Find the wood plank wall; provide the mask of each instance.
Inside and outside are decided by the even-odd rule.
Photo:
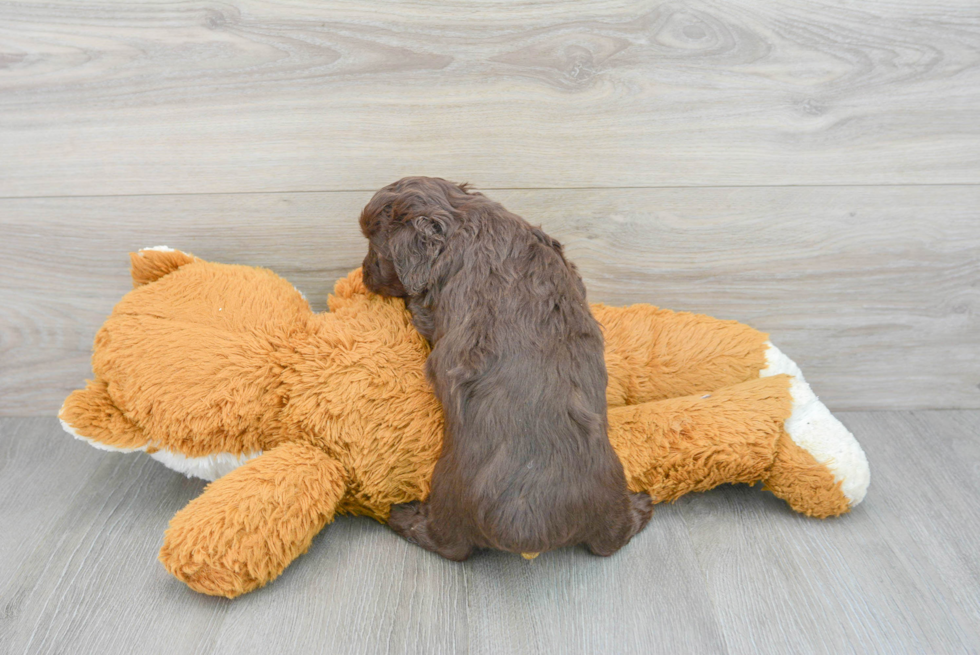
[[[0,415],[50,415],[89,373],[90,340],[113,304],[129,288],[126,252],[162,242],[214,260],[269,266],[294,281],[319,310],[334,280],[360,262],[365,246],[356,229],[356,215],[373,190],[405,174],[439,175],[472,183],[563,241],[585,276],[592,299],[613,303],[645,302],[743,320],[763,330],[802,366],[816,390],[833,409],[980,408],[980,5],[958,0],[850,4],[806,1],[560,2],[201,1],[63,0],[51,2],[0,2]]]

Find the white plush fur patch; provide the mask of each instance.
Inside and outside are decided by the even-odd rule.
[[[150,457],[160,462],[172,470],[182,473],[188,477],[195,477],[209,481],[213,481],[232,471],[252,459],[261,455],[262,451],[237,455],[230,453],[222,452],[199,457],[187,457],[180,453],[164,449],[150,453]],[[123,448],[110,446],[80,434],[70,425],[61,418],[59,413],[59,419],[64,430],[76,438],[83,441],[96,448],[104,451],[121,453],[144,452],[148,449],[146,445],[134,448]]]
[[[80,434],[69,424],[65,420],[60,417],[60,410],[59,413],[59,420],[64,430],[75,438],[85,442],[94,447],[100,450],[111,452],[127,453],[145,451],[145,446],[133,448],[123,448],[110,446]]]
[[[213,481],[229,473],[252,459],[261,455],[262,451],[238,455],[222,452],[200,457],[188,457],[173,451],[162,449],[150,454],[152,458],[162,463],[168,468],[182,473],[189,477],[196,477],[209,481]]]
[[[798,366],[770,342],[767,342],[767,368],[760,372],[761,377],[783,374],[792,376],[790,391],[793,401],[792,415],[785,421],[784,428],[795,443],[805,449],[819,462],[824,464],[841,484],[842,491],[853,508],[863,500],[870,482],[870,470],[866,456],[857,440],[817,397],[806,382]]]

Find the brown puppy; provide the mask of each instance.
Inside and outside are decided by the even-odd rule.
[[[363,210],[359,225],[371,244],[363,265],[364,285],[377,294],[405,297],[416,327],[433,345],[425,372],[444,408],[446,420],[443,448],[435,469],[427,502],[393,506],[389,523],[396,533],[453,561],[466,559],[474,548],[490,548],[519,553],[536,553],[582,542],[597,555],[612,555],[649,521],[653,507],[647,494],[629,495],[622,466],[607,438],[606,373],[601,330],[586,304],[584,284],[557,241],[482,195],[438,178],[408,177],[380,190]]]

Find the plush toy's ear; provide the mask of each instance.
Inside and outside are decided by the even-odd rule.
[[[115,404],[108,392],[108,386],[106,382],[97,379],[88,381],[85,388],[72,392],[62,406],[59,415],[63,428],[71,435],[97,448],[108,451],[129,452],[145,450],[149,442],[145,435]]]
[[[134,288],[154,281],[186,264],[193,262],[195,258],[191,255],[162,246],[143,249],[135,253],[130,253],[131,265],[131,272]]]
[[[409,295],[417,295],[429,286],[433,266],[445,248],[450,217],[440,212],[433,212],[427,215],[413,217],[400,226],[396,228],[390,239],[390,246],[394,267],[402,284]]]

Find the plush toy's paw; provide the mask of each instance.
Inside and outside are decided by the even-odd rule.
[[[840,515],[849,511],[852,506],[850,499],[842,492],[841,484],[824,464],[817,462],[809,452],[795,443],[788,434],[784,433],[778,437],[775,452],[775,458],[766,476],[763,480],[765,489],[787,502],[794,511],[817,518],[826,518]]]
[[[169,572],[196,591],[232,598],[262,586],[276,577],[297,557],[307,550],[313,538],[334,516],[336,509],[346,490],[344,469],[320,450],[307,444],[293,443],[274,449],[209,485],[204,493],[175,515],[165,535],[159,558]]]
[[[774,473],[766,484],[778,495],[787,499],[794,508],[812,515],[830,515],[842,513],[832,509],[845,502],[848,510],[863,501],[870,482],[870,471],[866,456],[856,439],[816,396],[804,379],[798,366],[770,343],[767,343],[767,367],[759,374],[763,377],[782,374],[791,375],[790,391],[793,401],[792,412],[784,424],[784,431],[793,442],[780,448],[774,468]],[[824,508],[813,512],[798,508],[791,500],[776,489],[784,488],[791,497],[798,494],[790,491],[793,475],[798,475],[807,481],[802,488],[824,488],[828,478],[837,486],[844,498],[840,502],[827,499],[819,503]],[[802,504],[809,491],[800,491]],[[829,475],[819,472],[824,467]],[[818,484],[816,477],[824,478]],[[790,475],[790,469],[798,471]]]

